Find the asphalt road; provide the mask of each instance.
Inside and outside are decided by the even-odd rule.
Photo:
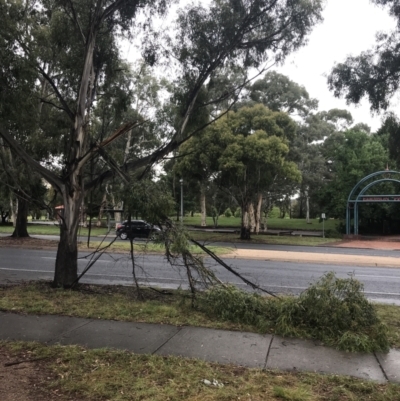
[[[352,275],[364,283],[366,296],[375,301],[400,304],[400,269],[390,268],[378,268],[358,266],[344,266],[320,264],[282,262],[273,261],[234,259],[224,259],[229,265],[233,267],[245,277],[270,291],[287,294],[299,294],[311,283],[329,271],[335,271],[338,276],[344,278]],[[49,280],[53,278],[55,258],[55,251],[48,250],[11,249],[0,248],[0,283],[42,279]],[[184,270],[178,260],[175,266],[170,266],[163,256],[155,255],[139,255],[136,260],[137,274],[141,282],[154,286],[168,288],[187,288],[187,282]],[[132,285],[132,265],[127,255],[119,254],[108,254],[99,259],[83,278],[82,282],[97,284],[113,284]],[[246,284],[223,268],[212,263],[208,259],[207,264],[212,267],[222,281],[232,283],[244,288],[249,288]],[[88,262],[87,254],[81,253],[79,263],[79,271],[83,270]]]

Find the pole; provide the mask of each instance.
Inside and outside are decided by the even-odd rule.
[[[181,224],[183,224],[183,179],[180,179],[181,191],[181,211],[180,216]]]

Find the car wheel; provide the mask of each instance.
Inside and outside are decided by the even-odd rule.
[[[120,233],[120,235],[119,235],[122,240],[126,240],[128,237],[127,233],[123,232],[124,233]]]

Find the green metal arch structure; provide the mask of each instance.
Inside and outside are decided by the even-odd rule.
[[[370,174],[362,179],[354,186],[349,195],[347,203],[346,214],[346,234],[351,236],[351,221],[352,215],[351,211],[353,210],[354,216],[354,235],[358,235],[359,224],[358,223],[358,209],[360,204],[369,203],[400,203],[400,195],[367,195],[365,194],[369,189],[377,184],[384,182],[392,182],[400,185],[400,172],[389,170],[385,170]],[[375,178],[375,180],[367,184],[366,182]],[[391,175],[397,176],[398,178],[392,178]],[[382,178],[379,176],[385,176]]]

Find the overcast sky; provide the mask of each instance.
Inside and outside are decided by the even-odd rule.
[[[368,102],[364,101],[360,106],[347,105],[343,99],[336,99],[328,89],[326,76],[330,71],[336,62],[343,62],[348,55],[358,55],[361,51],[369,49],[374,45],[376,31],[391,31],[395,26],[395,21],[389,16],[388,12],[372,4],[367,0],[328,0],[324,12],[324,21],[314,29],[306,46],[288,58],[283,67],[277,69],[277,71],[288,76],[294,81],[304,86],[311,96],[319,100],[319,110],[328,110],[332,108],[346,108],[352,113],[355,123],[364,122],[371,126],[374,131],[380,127],[381,116],[372,116],[370,111]],[[393,101],[393,107],[400,104],[399,99]]]
[[[355,123],[364,122],[371,126],[372,130],[378,129],[381,123],[381,115],[371,115],[368,101],[364,100],[360,106],[349,105],[342,99],[336,99],[328,89],[326,77],[334,66],[335,62],[343,62],[348,55],[358,55],[361,51],[369,49],[374,46],[376,33],[380,31],[390,31],[394,29],[395,22],[384,9],[371,4],[370,0],[326,0],[326,5],[323,13],[324,21],[314,28],[307,45],[286,59],[284,66],[274,68],[279,72],[288,76],[294,81],[304,86],[312,97],[319,100],[319,111],[335,108],[347,109],[352,113]],[[125,41],[122,47],[125,58],[133,61],[138,53]],[[394,99],[392,108],[400,108],[400,97]],[[189,0],[180,0],[180,6],[184,5]],[[167,18],[164,24],[170,23]]]

